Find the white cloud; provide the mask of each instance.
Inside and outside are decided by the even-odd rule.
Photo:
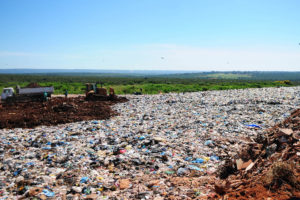
[[[292,50],[288,51],[282,48],[250,48],[246,49],[240,48],[225,49],[221,48],[206,48],[165,44],[156,44],[152,45],[146,45],[133,47],[126,49],[98,53],[103,55],[107,60],[106,64],[114,68],[120,68],[125,67],[133,69],[152,69],[175,70],[300,70],[300,51]]]
[[[0,65],[4,63],[9,63],[9,66],[13,66],[17,67],[28,66],[44,68],[80,68],[103,69],[156,70],[222,70],[226,71],[233,70],[275,70],[300,71],[300,49],[289,49],[286,47],[267,47],[245,48],[212,48],[167,44],[150,44],[144,45],[130,46],[117,49],[101,50],[91,52],[61,53],[58,52],[46,54],[19,52],[10,52],[0,51],[1,60]]]

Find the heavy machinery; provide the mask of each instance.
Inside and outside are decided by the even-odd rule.
[[[90,101],[104,101],[113,100],[117,98],[115,94],[114,89],[110,88],[109,90],[109,94],[107,94],[107,90],[106,89],[102,87],[103,83],[99,83],[101,84],[101,87],[99,88],[97,87],[97,83],[86,83],[86,95],[85,100]]]
[[[13,87],[4,88],[2,93],[1,96],[1,101],[6,103],[21,102],[41,101],[47,100],[45,99],[52,96],[51,95],[54,91],[54,90],[53,86],[47,87],[42,87],[37,84],[30,84],[27,86],[22,88],[19,86],[16,87],[16,92]]]

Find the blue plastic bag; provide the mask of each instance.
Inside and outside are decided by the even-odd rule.
[[[46,189],[44,189],[43,192],[44,195],[48,197],[52,197],[56,194],[55,193]]]
[[[80,181],[80,183],[85,183],[90,179],[87,177],[82,177]]]
[[[250,124],[245,126],[257,128],[263,128],[261,126],[254,124]]]
[[[192,163],[200,163],[200,164],[204,162],[204,159],[198,158],[197,159],[192,161]]]

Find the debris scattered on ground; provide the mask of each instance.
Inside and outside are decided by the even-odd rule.
[[[291,111],[299,107],[300,87],[271,88],[219,91],[213,91],[179,94],[145,95],[127,95],[128,102],[114,104],[113,109],[118,115],[102,119],[83,118],[77,122],[52,126],[40,126],[28,129],[17,128],[0,130],[0,199],[132,199],[218,199],[226,196],[235,199],[235,195],[241,195],[245,193],[232,193],[244,190],[246,185],[252,181],[254,186],[257,175],[270,173],[271,177],[263,182],[275,187],[282,173],[291,177],[298,177],[289,170],[295,168],[292,162],[284,171],[285,165],[280,165],[269,168],[276,161],[298,160],[299,154],[298,146],[293,147],[295,138],[299,140],[299,134],[295,131],[297,118],[290,118],[277,130],[273,126],[289,116]],[[49,104],[46,110],[53,107],[53,113],[74,112],[65,118],[80,118],[80,113],[76,115],[76,109],[86,109],[71,101],[66,103],[61,98],[61,103]],[[293,189],[286,184],[281,184],[287,191],[279,190],[285,195],[294,196]],[[248,188],[251,194],[266,190],[263,184],[258,184],[257,188]],[[89,103],[85,106],[94,108],[83,113],[87,116],[94,113],[93,109],[99,111],[99,107],[93,107]],[[225,164],[222,180],[217,178],[218,168]],[[274,135],[265,134],[266,129],[274,130]],[[236,165],[238,158],[241,165],[239,171]],[[256,199],[262,199],[258,193]],[[275,134],[280,134],[279,139]],[[269,102],[280,102],[275,104]]]
[[[265,198],[286,199],[300,197],[300,142],[299,138],[300,132],[300,108],[291,113],[291,116],[275,126],[267,130],[262,134],[258,135],[254,142],[247,143],[247,146],[241,146],[241,152],[238,159],[236,159],[236,170],[231,171],[226,177],[220,175],[220,178],[227,178],[226,181],[227,185],[224,185],[224,181],[216,182],[215,191],[226,199],[245,199],[254,198],[261,199]]]

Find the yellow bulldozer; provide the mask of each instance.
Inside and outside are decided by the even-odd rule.
[[[101,87],[97,87],[97,84],[99,83],[86,83],[86,95],[85,100],[90,101],[104,101],[113,100],[117,98],[116,96],[113,88],[109,88],[109,94],[106,89],[102,87],[103,85],[101,82]]]

